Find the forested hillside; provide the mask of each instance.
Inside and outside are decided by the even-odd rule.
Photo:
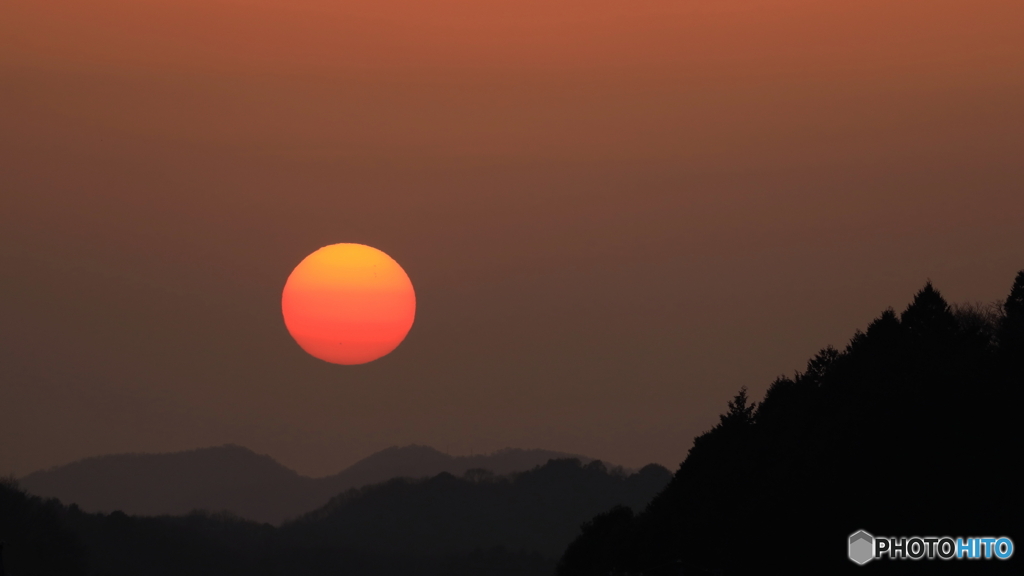
[[[997,306],[951,306],[929,282],[900,315],[888,309],[840,350],[828,346],[808,362],[805,371],[775,380],[760,403],[753,403],[741,389],[713,429],[698,437],[668,486],[640,515],[619,507],[590,520],[559,562],[560,576],[624,574],[759,573],[770,566],[824,574],[851,569],[1019,571],[1019,559],[968,565],[953,561],[880,561],[863,568],[847,560],[847,536],[861,528],[878,536],[1009,536],[1022,543],[1022,440],[1021,393],[1024,382],[1024,274],[1019,273],[1008,298]]]

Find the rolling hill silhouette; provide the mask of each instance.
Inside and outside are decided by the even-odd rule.
[[[500,546],[515,550],[521,549],[557,557],[578,532],[581,518],[586,519],[585,511],[621,504],[639,512],[668,482],[672,474],[662,466],[652,464],[631,475],[619,469],[609,469],[598,460],[583,465],[578,459],[557,459],[529,471],[499,477],[484,469],[469,469],[462,477],[441,473],[427,480],[398,479],[345,492],[322,507],[282,526],[283,535],[307,546],[343,541],[346,547],[383,553],[458,554]]]
[[[572,540],[584,520],[613,505],[639,510],[671,480],[669,470],[652,464],[633,474],[592,461],[584,465],[577,459],[558,459],[528,471],[499,476],[476,467],[458,476],[446,472],[417,480],[402,478],[346,491],[318,509],[279,527],[249,521],[226,514],[194,513],[188,515],[151,517],[83,512],[79,507],[28,495],[16,486],[0,481],[0,540],[8,540],[7,561],[12,573],[44,573],[148,576],[183,574],[220,576],[257,574],[296,576],[330,574],[394,576],[412,574],[429,575],[550,574],[562,549]]]
[[[276,524],[317,508],[334,496],[347,490],[399,477],[414,478],[431,477],[443,472],[460,475],[473,468],[487,469],[499,475],[528,470],[555,458],[576,457],[587,463],[591,459],[547,450],[504,449],[488,455],[451,456],[427,446],[390,447],[363,459],[337,474],[321,478],[305,477],[282,465],[269,456],[257,454],[242,446],[225,446],[162,454],[127,454],[98,456],[27,475],[18,482],[31,493],[76,504],[85,511],[106,513],[119,510],[131,515],[182,515],[194,510],[227,511],[247,519]]]

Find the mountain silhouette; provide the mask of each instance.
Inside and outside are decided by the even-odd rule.
[[[366,551],[458,554],[500,546],[539,552],[546,556],[559,556],[577,532],[581,521],[589,517],[586,512],[621,505],[639,511],[668,483],[672,474],[662,466],[652,464],[633,474],[614,468],[610,470],[598,460],[583,465],[579,459],[557,459],[526,472],[498,476],[484,469],[470,469],[461,478],[445,472],[426,480],[395,479],[384,483],[351,490],[337,496],[324,506],[282,526],[283,535],[309,546],[332,542],[345,542],[346,546]]]
[[[363,459],[337,474],[321,478],[305,477],[279,463],[269,456],[257,454],[242,446],[224,446],[161,454],[125,454],[91,457],[69,464],[30,474],[19,480],[19,484],[33,494],[76,504],[84,511],[108,513],[117,510],[133,515],[182,515],[194,510],[227,511],[246,519],[275,524],[317,508],[334,496],[347,490],[399,477],[416,478],[431,477],[443,472],[460,475],[473,468],[485,468],[499,475],[531,469],[554,458],[577,457],[583,462],[591,462],[588,458],[546,450],[504,449],[488,455],[450,456],[428,446],[390,447]]]
[[[0,539],[10,542],[8,559],[12,574],[57,573],[68,575],[155,576],[182,574],[219,576],[261,574],[268,576],[307,576],[334,574],[390,576],[421,575],[551,575],[557,557],[574,536],[584,520],[613,505],[640,511],[673,477],[667,469],[652,464],[633,474],[592,460],[585,465],[578,459],[556,459],[527,471],[500,476],[476,467],[458,476],[445,472],[422,479],[398,478],[338,494],[325,505],[279,527],[245,520],[225,513],[193,513],[181,516],[131,516],[117,510],[109,514],[84,512],[78,507],[30,495],[11,482],[0,482]]]
[[[403,447],[391,447],[375,453],[355,463],[341,472],[322,479],[331,488],[330,497],[348,489],[378,483],[394,478],[417,478],[432,477],[444,472],[459,476],[472,469],[485,469],[497,475],[505,475],[515,472],[526,471],[542,465],[553,459],[576,458],[585,464],[594,460],[583,456],[547,450],[506,448],[487,455],[451,456],[428,446],[411,445]]]

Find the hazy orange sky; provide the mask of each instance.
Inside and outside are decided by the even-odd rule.
[[[742,384],[758,398],[774,377],[798,369],[825,344],[841,345],[887,306],[902,308],[929,277],[952,301],[1004,298],[1024,256],[1024,2],[1009,1],[791,0],[502,0],[384,1],[268,0],[5,0],[0,9],[0,474],[19,474],[101,453],[178,450],[233,442],[264,452],[307,475],[329,474],[387,445],[420,443],[463,454],[511,446],[576,452],[635,467],[654,460],[674,468]],[[341,367],[313,360],[293,343],[280,317],[281,288],[295,265],[320,246],[342,242],[377,246],[401,264],[417,289],[417,322],[398,351],[365,366]]]

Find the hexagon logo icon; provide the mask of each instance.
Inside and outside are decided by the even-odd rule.
[[[848,553],[850,560],[860,565],[865,564],[873,558],[873,536],[862,530],[860,530],[849,536]]]

